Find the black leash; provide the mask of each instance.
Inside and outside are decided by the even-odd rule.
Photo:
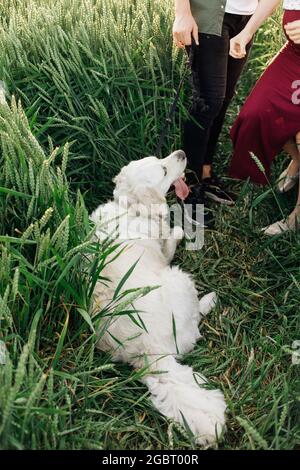
[[[161,154],[162,148],[169,129],[169,127],[172,122],[173,117],[175,113],[179,99],[181,90],[183,86],[187,74],[192,68],[193,70],[193,65],[195,56],[196,44],[194,39],[192,36],[192,45],[187,47],[187,51],[188,57],[186,63],[184,72],[178,86],[174,100],[172,104],[168,115],[166,119],[160,135],[159,142],[157,146],[155,155],[159,157]]]
[[[172,123],[173,117],[175,113],[179,99],[181,90],[185,81],[186,76],[189,69],[188,65],[188,61],[186,67],[178,86],[174,100],[172,104],[168,115],[165,120],[165,122],[160,135],[159,142],[156,149],[155,155],[159,157],[161,154],[162,148],[169,129],[170,124]]]

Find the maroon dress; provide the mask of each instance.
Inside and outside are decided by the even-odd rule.
[[[271,164],[276,155],[280,153],[285,143],[300,131],[300,46],[288,41],[271,63],[257,83],[242,109],[231,131],[231,137],[234,148],[230,169],[230,176],[239,179],[245,179],[249,178],[254,182],[260,184],[266,184],[270,173]],[[286,10],[283,19],[283,25],[300,19],[300,10]],[[259,159],[265,169],[266,177],[251,157],[251,152]]]

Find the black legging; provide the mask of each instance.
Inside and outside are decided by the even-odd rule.
[[[251,17],[225,13],[222,37],[199,33],[199,47],[194,43],[191,47],[187,47],[192,73],[192,87],[193,97],[192,106],[189,111],[190,117],[184,124],[183,141],[184,149],[187,155],[189,168],[194,171],[200,180],[203,164],[211,164],[214,156],[218,140],[224,121],[227,109],[235,93],[236,85],[247,60],[251,46],[250,44],[247,49],[247,56],[243,59],[233,59],[229,54],[230,40],[242,30]]]

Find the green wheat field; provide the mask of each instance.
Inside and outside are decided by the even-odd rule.
[[[2,0],[0,20],[0,79],[6,84],[8,105],[0,104],[0,343],[3,351],[0,367],[0,449],[195,449],[195,444],[186,429],[162,417],[150,404],[147,390],[139,380],[142,372],[121,364],[113,364],[110,357],[96,349],[95,322],[88,317],[93,290],[109,255],[115,248],[113,243],[101,245],[93,243],[93,228],[88,219],[89,212],[112,195],[112,178],[126,162],[153,154],[166,116],[185,66],[185,53],[172,48],[173,1],[167,0]],[[297,233],[269,239],[261,236],[260,228],[288,213],[295,203],[295,192],[287,197],[277,196],[271,186],[261,191],[247,183],[231,183],[240,195],[235,208],[213,207],[216,218],[216,229],[206,232],[204,249],[191,253],[180,246],[175,262],[194,275],[200,294],[215,290],[219,297],[218,305],[201,326],[203,338],[183,361],[206,375],[214,386],[222,389],[228,402],[227,432],[218,445],[218,449],[300,449],[300,366],[292,363],[293,343],[300,339],[300,239]],[[252,85],[283,42],[279,14],[267,22],[257,35],[251,58],[227,117],[216,160],[218,171],[225,173],[230,157],[229,129]],[[164,146],[164,155],[180,147],[180,125],[187,114],[190,92],[188,79],[181,93],[178,111]],[[131,301],[118,294],[108,313],[125,306]],[[282,154],[276,161],[271,185],[286,163],[286,157]]]

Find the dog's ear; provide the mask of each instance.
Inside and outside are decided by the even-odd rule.
[[[117,188],[121,186],[125,183],[126,179],[126,167],[123,167],[119,173],[112,180],[116,187]]]
[[[130,188],[128,183],[127,172],[127,167],[123,167],[118,175],[112,180],[115,185],[114,193],[114,197],[117,201],[120,197],[127,197],[128,193],[130,193]]]
[[[123,168],[117,176],[112,180],[115,184],[114,197],[124,208],[129,209],[131,213],[138,214],[150,215],[150,208],[151,210],[151,217],[155,217],[159,215],[165,215],[166,207],[166,201],[165,196],[160,193],[159,190],[150,185],[140,184],[137,182],[133,185],[128,176],[128,169],[129,165]]]

